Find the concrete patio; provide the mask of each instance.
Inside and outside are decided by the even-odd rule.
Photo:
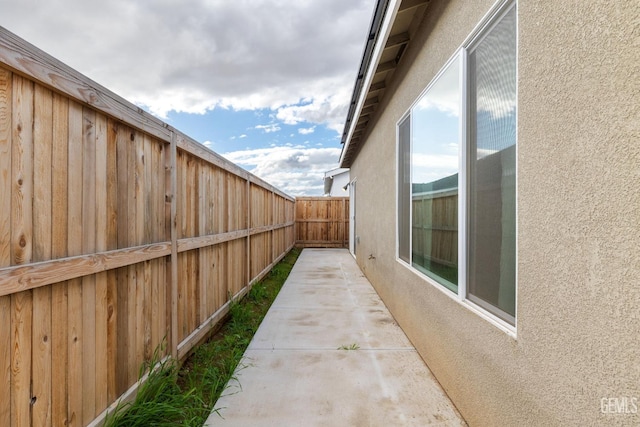
[[[458,426],[466,424],[361,271],[348,251],[343,249],[305,249],[249,346],[236,373],[237,381],[231,380],[205,425],[214,426],[419,426],[435,425]]]

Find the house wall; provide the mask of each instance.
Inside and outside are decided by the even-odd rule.
[[[344,197],[348,196],[348,189],[346,190],[343,188],[349,183],[350,179],[349,170],[339,174],[334,175],[332,184],[329,196],[334,197]]]
[[[358,236],[357,261],[444,388],[470,425],[489,426],[558,425],[638,425],[640,418],[636,413],[610,414],[627,399],[627,413],[640,411],[640,201],[640,64],[638,60],[640,7],[636,1],[519,1],[517,228],[518,244],[517,325],[515,338],[396,261],[396,123],[491,7],[494,1],[432,0],[422,25],[406,52],[366,139],[351,167],[351,177],[358,180],[356,224]]]

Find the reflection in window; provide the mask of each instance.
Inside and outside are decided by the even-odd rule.
[[[398,134],[399,145],[398,154],[398,229],[399,250],[398,257],[407,263],[411,263],[409,255],[410,251],[410,231],[409,220],[410,216],[409,211],[410,207],[411,167],[411,116],[406,116],[399,125]]]
[[[398,257],[412,267],[456,293],[460,299],[467,299],[513,325],[516,313],[516,140],[517,38],[516,5],[512,2],[503,5],[468,46],[463,48],[433,81],[398,126]],[[462,226],[464,234],[459,235],[458,225]]]
[[[412,138],[411,171],[412,247],[411,262],[413,266],[452,290],[456,291],[458,280],[458,160],[461,143],[460,130],[461,97],[460,82],[460,59],[456,58],[440,75],[428,89],[412,110]]]
[[[512,8],[469,53],[469,159],[469,298],[473,301],[513,324],[515,320],[515,295],[516,281],[515,264],[516,242],[516,75],[516,8]]]

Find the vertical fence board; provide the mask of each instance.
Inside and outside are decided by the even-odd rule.
[[[198,250],[199,281],[198,288],[199,303],[198,310],[198,324],[208,318],[207,301],[208,299],[207,290],[209,279],[208,275],[209,271],[207,267],[208,263],[208,252],[206,247]],[[207,235],[206,225],[209,221],[208,214],[208,199],[209,199],[207,178],[207,169],[204,165],[200,165],[198,172],[198,182],[199,196],[197,200],[198,208],[198,216],[200,219],[198,223],[198,228],[197,232],[199,236]]]
[[[82,337],[83,349],[82,368],[83,424],[88,424],[96,415],[95,401],[96,389],[96,288],[96,275],[89,275],[82,278],[82,302],[83,332]],[[96,112],[84,106],[82,114],[83,118],[83,135],[82,140],[83,162],[82,203],[82,253],[94,253],[96,249],[96,118]]]
[[[56,259],[66,257],[68,252],[67,246],[68,226],[67,220],[68,206],[68,139],[69,103],[67,99],[57,94],[53,94],[53,113],[52,170],[52,258]],[[62,282],[52,286],[51,294],[52,308],[51,326],[52,330],[51,343],[52,371],[51,375],[52,389],[51,405],[52,409],[52,425],[66,425],[68,421],[68,398],[67,373],[69,368],[68,361],[68,326],[67,282]]]
[[[52,332],[51,344],[52,368],[51,378],[52,386],[52,423],[54,426],[61,425],[67,425],[68,421],[68,399],[67,372],[69,371],[68,354],[68,329],[69,325],[68,320],[67,282],[62,282],[52,286],[52,322],[51,326]]]
[[[213,248],[214,252],[214,256],[213,260],[214,264],[215,280],[217,284],[216,302],[215,306],[217,310],[224,305],[228,300],[228,282],[226,270],[227,266],[225,260],[225,255],[227,251],[227,243],[221,243],[223,244],[217,245]]]
[[[149,192],[151,196],[149,201],[150,205],[151,217],[146,220],[151,223],[149,241],[158,242],[162,241],[160,230],[164,231],[160,221],[160,212],[164,213],[164,199],[159,196],[164,194],[161,184],[164,182],[164,163],[161,162],[160,151],[161,144],[154,142],[149,142],[149,150],[148,166],[150,186]],[[150,290],[151,295],[150,322],[150,345],[154,350],[160,342],[160,291],[164,284],[160,280],[159,274],[160,264],[160,260],[151,260],[151,278],[153,285]]]
[[[201,228],[206,236],[214,233],[215,200],[214,177],[214,169],[208,164],[204,171],[204,183],[205,187],[203,192],[206,197],[204,209],[206,213],[206,220]],[[202,279],[206,288],[206,294],[204,308],[206,314],[205,319],[214,314],[216,310],[215,303],[216,298],[215,293],[215,287],[217,284],[214,278],[214,252],[212,247],[207,247],[204,261],[206,272],[206,277]]]
[[[117,347],[115,364],[117,368],[116,377],[116,394],[119,395],[127,389],[129,381],[128,358],[131,337],[128,334],[129,302],[128,298],[129,276],[129,267],[124,267],[117,270],[116,284],[117,288],[112,290],[117,301],[115,305],[116,309],[116,332],[115,340]],[[117,248],[124,248],[129,246],[129,196],[128,192],[129,144],[129,133],[126,126],[117,123],[115,127],[117,171]]]
[[[53,93],[37,84],[34,94],[34,187],[33,210],[33,261],[42,261],[51,259],[52,251],[52,189],[51,172],[53,137]],[[51,392],[52,358],[51,347],[51,287],[33,289],[32,371],[32,424],[40,426],[48,426],[52,425]]]
[[[190,315],[190,321],[188,331],[190,334],[200,323],[200,286],[198,250],[190,251],[190,261],[189,276],[191,285],[190,288],[191,293],[189,300],[190,305],[188,311]],[[200,165],[200,161],[194,158],[191,164],[189,186],[191,190],[189,214],[189,227],[190,237],[198,235],[199,199],[200,195],[199,191]]]
[[[107,271],[95,275],[95,375],[95,414],[100,413],[107,407],[107,346],[108,324],[107,315]],[[107,121],[105,116],[98,114],[95,121],[95,209],[95,251],[100,252],[106,251],[108,247],[107,242],[108,238],[107,183]]]
[[[138,311],[137,300],[137,289],[139,285],[137,276],[138,266],[133,265],[126,268],[128,272],[127,278],[125,298],[127,299],[128,309],[126,315],[126,333],[128,345],[125,366],[128,373],[126,385],[134,383],[138,376],[138,366],[136,365],[137,357],[137,345],[138,341],[137,332],[137,315]]]
[[[226,178],[226,174],[220,168],[216,168],[216,184],[217,204],[216,227],[215,232],[222,233],[228,231],[229,229],[227,221],[226,208],[225,202],[227,199],[226,191],[227,192]]]
[[[12,162],[12,175],[14,179],[12,192],[11,217],[12,240],[11,251],[12,265],[29,264],[32,260],[32,250],[33,244],[32,225],[33,169],[33,113],[34,91],[32,83],[21,77],[14,75],[13,107]]]
[[[183,275],[186,285],[183,301],[184,306],[183,306],[185,321],[183,326],[184,330],[182,339],[184,340],[192,329],[195,323],[195,318],[194,307],[196,304],[195,299],[194,283],[195,279],[192,273],[193,271],[193,256],[195,251],[189,251],[184,253],[185,260],[184,275]]]
[[[32,370],[32,424],[38,426],[52,426],[52,419],[51,394],[52,390],[52,350],[51,345],[52,295],[52,288],[48,286],[33,290],[33,326],[32,359],[33,363]]]
[[[237,201],[237,195],[235,185],[235,177],[229,175],[225,173],[226,191],[226,202],[225,206],[227,227],[227,231],[234,231],[238,229],[236,225],[238,216],[236,209],[238,209],[239,205]]]
[[[12,75],[10,72],[0,69],[0,203],[3,208],[0,211],[0,267],[5,267],[11,265],[11,242],[12,180]],[[0,399],[0,406],[6,405],[6,400]]]
[[[160,270],[160,260],[157,259],[150,262],[152,287],[150,289],[150,295],[151,301],[147,304],[150,304],[149,314],[150,342],[151,351],[155,350],[160,343],[161,335],[160,321],[163,316],[160,315],[161,311],[160,300],[161,294],[161,290],[164,285],[161,281],[159,274]]]
[[[178,271],[179,277],[178,277],[176,301],[177,330],[178,334],[177,338],[178,342],[182,341],[186,335],[186,318],[185,301],[186,275],[187,270],[186,267],[186,253],[182,253],[177,255]]]
[[[13,75],[12,112],[12,153],[11,157],[13,182],[11,208],[11,265],[29,264],[32,259],[32,229],[33,215],[32,208],[33,186],[33,120],[34,84],[24,78]],[[31,290],[11,295],[12,330],[11,381],[11,414],[12,424],[16,426],[26,426],[31,424],[30,402],[32,337],[32,295]]]
[[[11,142],[12,124],[12,74],[6,70],[0,69],[0,204],[4,209],[0,209],[0,267],[11,266],[11,230],[12,162]],[[11,351],[12,335],[11,312],[11,296],[0,297],[0,339],[0,425],[11,425]]]
[[[68,367],[67,371],[68,403],[68,412],[67,419],[70,426],[81,426],[83,417],[83,380],[82,376],[83,372],[82,368],[83,364],[82,343],[83,334],[82,313],[82,279],[75,279],[68,282],[68,297],[67,301],[68,309],[68,329],[69,333],[68,338]]]
[[[141,197],[144,207],[142,216],[143,228],[142,239],[143,243],[150,243],[154,241],[153,236],[153,228],[155,224],[153,214],[154,216],[154,209],[153,200],[155,193],[154,181],[152,172],[153,164],[152,146],[154,143],[150,137],[144,134],[143,145],[143,156],[142,160],[143,174],[143,186],[141,186]]]
[[[134,295],[135,301],[135,315],[134,319],[135,325],[135,338],[136,342],[135,351],[135,357],[132,361],[132,370],[135,366],[135,371],[136,375],[139,375],[139,367],[143,360],[144,362],[145,352],[145,292],[147,286],[145,272],[145,263],[139,263],[135,265],[136,286]]]
[[[67,256],[67,235],[68,231],[67,227],[68,201],[68,179],[67,172],[69,168],[68,159],[68,143],[69,103],[67,99],[55,94],[53,96],[53,118],[52,163],[51,167],[52,171],[52,211],[51,215],[52,227],[52,255],[54,259]]]
[[[178,263],[177,240],[178,236],[177,219],[177,207],[178,203],[177,196],[177,140],[174,132],[171,137],[170,152],[167,157],[169,168],[166,170],[171,174],[167,178],[166,183],[170,190],[170,196],[168,199],[170,202],[168,218],[169,222],[167,230],[171,239],[171,255],[167,275],[170,279],[170,291],[167,292],[167,313],[170,320],[169,336],[170,340],[171,355],[175,358],[177,354],[179,342],[178,335]]]
[[[177,164],[177,186],[178,208],[177,213],[178,229],[178,238],[183,238],[188,237],[187,222],[188,211],[187,196],[187,173],[188,169],[187,158],[187,154],[182,151],[178,151]],[[178,342],[182,342],[187,335],[188,323],[188,316],[186,304],[186,300],[188,293],[188,265],[186,252],[178,255],[178,266],[179,276],[177,285],[178,287],[177,303],[178,327],[179,329]]]
[[[11,389],[11,372],[12,362],[11,358],[12,340],[12,332],[13,328],[11,318],[11,296],[0,297],[0,334],[0,425],[11,426],[11,410],[12,406]]]
[[[135,191],[134,195],[135,205],[136,238],[135,245],[140,245],[145,243],[145,217],[146,213],[145,198],[144,194],[146,190],[145,173],[145,135],[136,131],[133,149],[135,153]],[[135,303],[136,307],[135,314],[135,329],[136,345],[135,358],[132,362],[136,376],[139,376],[139,368],[145,357],[145,295],[148,284],[146,280],[145,267],[146,262],[136,264],[136,284]]]
[[[42,261],[51,259],[51,250],[52,228],[51,224],[52,204],[51,170],[53,130],[53,94],[42,86],[36,85],[34,95],[34,123],[33,127],[34,149],[34,179],[33,218],[33,261]]]
[[[107,329],[106,374],[107,404],[112,402],[118,397],[118,372],[122,371],[122,367],[118,365],[118,351],[119,347],[118,336],[118,312],[120,307],[118,305],[118,273],[110,270],[107,274]]]
[[[75,279],[68,282],[68,344],[68,368],[67,372],[68,400],[68,413],[67,417],[69,425],[76,426],[83,425],[83,320],[82,314],[83,304],[83,290],[82,279]],[[82,215],[83,177],[83,123],[82,108],[77,102],[70,102],[68,117],[68,163],[75,166],[68,169],[68,252],[69,256],[80,255],[82,251],[83,239]]]
[[[168,152],[166,144],[160,142],[154,146],[157,153],[157,160],[154,164],[156,169],[158,189],[157,198],[157,206],[156,241],[170,241],[171,237],[170,232],[167,232],[167,224],[171,221],[167,221],[167,211],[170,218],[170,204],[167,210],[167,200],[166,196],[168,187],[167,184],[167,157]],[[157,331],[158,331],[155,343],[156,347],[164,342],[168,345],[167,320],[169,319],[166,315],[166,304],[168,281],[166,274],[166,258],[160,258],[158,261],[158,316],[156,317]]]
[[[155,285],[152,280],[152,261],[146,261],[141,265],[143,270],[143,282],[144,286],[143,290],[142,313],[143,328],[142,335],[143,361],[149,361],[153,353],[151,328],[152,324],[151,314],[152,308],[152,289]]]
[[[11,310],[12,344],[11,367],[12,374],[11,387],[11,415],[12,425],[18,427],[31,425],[31,373],[32,335],[32,291],[25,291],[11,295]]]
[[[143,147],[143,159],[144,185],[142,188],[142,197],[144,202],[143,223],[144,228],[142,237],[145,244],[153,242],[153,229],[155,224],[154,217],[154,192],[152,164],[153,159],[152,146],[154,143],[150,136],[144,134]],[[145,285],[144,289],[143,314],[143,346],[144,360],[150,360],[153,350],[152,329],[153,289],[156,285],[153,275],[153,265],[151,261],[146,261],[143,266],[144,281]]]
[[[68,164],[74,166],[68,168],[68,183],[67,181],[68,194],[67,198],[68,202],[68,222],[67,226],[68,232],[68,255],[73,256],[80,255],[82,251],[83,236],[82,221],[83,169],[84,164],[83,157],[83,148],[82,144],[83,136],[83,128],[82,107],[78,104],[74,102],[69,102],[68,123]]]
[[[115,341],[117,344],[115,363],[116,369],[116,394],[119,395],[125,392],[127,388],[129,379],[128,360],[129,349],[128,326],[128,313],[129,309],[128,292],[128,277],[129,267],[124,267],[117,270],[116,275],[116,286],[114,290],[115,305],[116,309],[116,336]]]
[[[126,334],[128,343],[128,350],[126,364],[128,375],[126,384],[131,384],[135,382],[138,375],[138,367],[136,364],[138,353],[138,344],[139,344],[137,323],[138,313],[137,299],[138,275],[138,264],[128,266],[127,287],[126,297],[128,302],[127,318],[126,323],[127,330]],[[138,166],[138,154],[137,147],[139,135],[134,129],[126,128],[130,136],[127,147],[128,154],[127,175],[127,183],[126,187],[128,204],[128,227],[127,246],[134,246],[139,243],[138,230],[139,219],[137,216],[138,208],[136,197],[139,191],[140,185],[137,174]]]

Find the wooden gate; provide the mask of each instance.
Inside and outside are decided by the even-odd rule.
[[[295,221],[296,247],[331,248],[347,248],[349,241],[349,197],[297,197],[295,205],[296,216]]]

